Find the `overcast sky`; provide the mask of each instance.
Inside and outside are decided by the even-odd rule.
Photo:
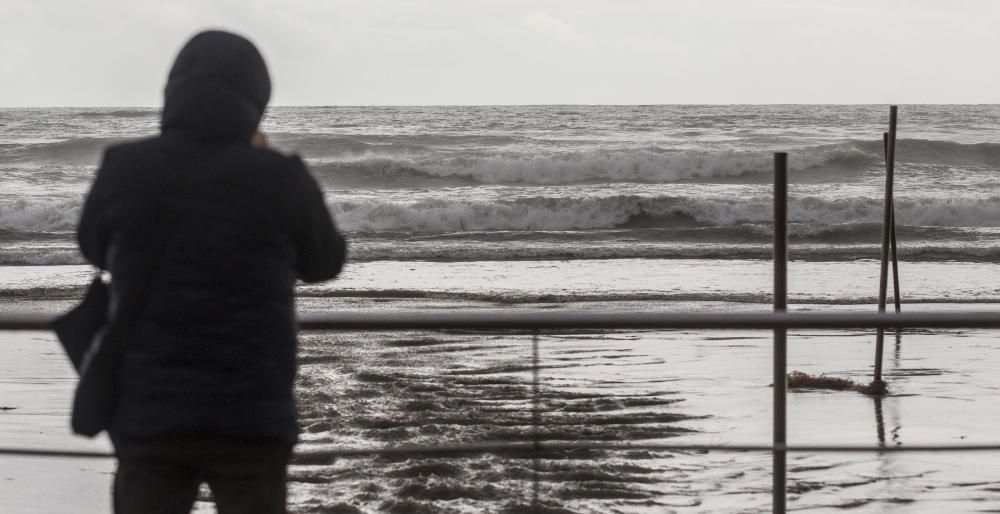
[[[240,33],[257,42],[269,64],[274,84],[273,103],[281,105],[480,104],[821,103],[1000,103],[1000,0],[567,0],[563,1],[479,0],[168,0],[147,3],[134,0],[3,0],[0,4],[0,106],[157,106],[170,62],[184,41],[199,30],[218,27]]]

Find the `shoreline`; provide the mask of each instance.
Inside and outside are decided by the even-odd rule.
[[[771,302],[772,261],[767,260],[615,259],[605,260],[464,261],[460,262],[390,261],[348,263],[341,277],[330,283],[297,286],[296,294],[300,302],[327,302],[336,308],[352,308],[351,303],[371,304],[403,300],[466,301],[485,306],[504,307],[537,305],[571,307],[594,303],[619,304],[632,310],[686,302],[699,305],[713,302],[765,306]],[[934,263],[901,263],[903,305],[968,304],[988,306],[1000,303],[1000,264],[959,262]],[[802,309],[809,305],[853,305],[860,310],[874,307],[878,291],[878,263],[873,261],[793,261],[789,263],[788,303]],[[89,266],[0,266],[0,280],[6,284],[0,295],[0,303],[14,304],[51,301],[71,302],[80,298],[94,273]]]

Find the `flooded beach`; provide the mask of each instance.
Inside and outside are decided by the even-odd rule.
[[[418,108],[274,108],[263,124],[278,148],[301,153],[324,187],[328,206],[350,243],[350,261],[337,281],[297,287],[299,312],[767,312],[771,303],[770,151],[790,151],[790,231],[789,300],[791,311],[876,311],[883,172],[880,141],[886,109],[871,106],[542,106]],[[533,333],[515,330],[488,332],[452,331],[303,331],[300,338],[297,390],[302,453],[341,448],[490,443],[770,444],[772,334],[765,330],[540,331],[537,391],[533,377]],[[592,449],[345,457],[296,460],[289,470],[291,512],[530,512],[536,485],[545,512],[758,512],[770,508],[771,453]],[[916,106],[903,108],[896,183],[903,311],[1000,311],[1000,145],[1000,110],[992,106]],[[0,109],[0,281],[0,306],[8,313],[59,313],[79,298],[92,273],[76,249],[73,229],[102,147],[154,131],[158,112],[152,109]],[[886,336],[885,373],[891,393],[881,399],[849,391],[795,390],[788,394],[788,443],[905,446],[911,444],[996,444],[999,334],[989,330],[911,330]],[[789,453],[788,507],[811,512],[948,512],[985,510],[1000,502],[1000,465],[992,452],[928,453]],[[50,332],[0,332],[0,434],[5,447],[106,451],[110,444],[71,437],[67,422],[75,374]],[[0,456],[0,512],[108,511],[113,461]],[[862,330],[790,331],[788,369],[867,382],[872,374],[875,334]],[[197,508],[214,510],[207,488]]]
[[[308,332],[301,333],[299,390],[302,452],[326,449],[489,442],[523,442],[598,443],[768,444],[771,430],[770,384],[771,334],[765,331],[545,331],[539,336],[541,425],[532,424],[531,333],[418,332]],[[578,450],[533,453],[494,451],[436,455],[366,456],[295,462],[289,473],[292,512],[530,512],[536,470],[542,504],[551,512],[755,512],[769,508],[771,454],[690,451]],[[991,428],[1000,422],[995,405],[998,382],[990,361],[1000,345],[995,334],[979,330],[909,331],[888,339],[885,373],[892,392],[882,399],[851,392],[799,390],[789,393],[789,444],[844,444],[877,445],[995,443]],[[851,508],[860,512],[973,510],[1000,500],[1000,468],[990,453],[793,453],[789,455],[789,506],[810,511]],[[6,357],[2,371],[3,397],[15,409],[3,412],[3,441],[26,448],[107,449],[107,442],[85,442],[68,435],[68,400],[74,375],[50,334],[3,334]],[[107,503],[111,461],[5,458],[4,500],[8,507],[32,504],[31,512],[55,512],[64,495],[44,498],[52,476],[81,486],[74,497],[98,510]],[[791,331],[789,338],[789,369],[866,381],[870,377],[873,333],[860,331]],[[418,304],[431,309],[565,309],[560,303],[503,306],[449,301],[384,299],[382,309],[410,310]],[[303,311],[350,310],[343,300],[304,300]],[[767,307],[720,302],[697,305],[697,311],[763,310]],[[913,308],[951,311],[984,305],[932,304]],[[795,310],[855,310],[857,306],[798,305]],[[689,310],[692,304],[655,303],[663,311]],[[608,303],[574,305],[575,309],[607,310]],[[635,304],[618,303],[615,310],[635,309]],[[25,375],[28,364],[40,374]]]

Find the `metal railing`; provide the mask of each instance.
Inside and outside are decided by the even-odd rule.
[[[807,329],[830,330],[853,329],[905,329],[909,328],[948,329],[970,328],[989,329],[1000,328],[1000,312],[934,311],[878,314],[869,312],[738,312],[730,313],[664,312],[604,312],[600,311],[524,312],[503,311],[499,312],[466,311],[430,312],[417,310],[376,313],[305,313],[298,317],[299,330],[368,331],[433,330],[439,329],[485,331],[508,330],[534,331],[539,330],[640,330],[644,329],[671,330],[699,329],[714,330],[740,330]],[[0,331],[36,331],[49,330],[53,316],[48,314],[0,314]]]
[[[794,329],[948,329],[965,328],[1000,329],[1000,312],[932,312],[889,314],[846,312],[707,313],[617,312],[572,312],[550,313],[526,312],[415,312],[303,314],[298,322],[300,330],[347,331],[391,331],[414,330],[527,331],[533,335],[533,356],[534,398],[532,417],[536,429],[543,413],[538,409],[538,335],[540,331],[589,329],[606,330],[665,330],[688,329],[721,330],[752,329],[783,331]],[[548,443],[541,440],[536,431],[530,443],[492,442],[427,446],[402,445],[381,447],[333,448],[297,452],[297,458],[309,461],[321,461],[341,457],[372,455],[447,455],[489,452],[533,452],[575,450],[612,450],[770,452],[775,456],[774,469],[773,512],[785,512],[785,456],[787,452],[877,452],[1000,451],[1000,444],[950,444],[894,446],[834,445],[788,445],[782,440],[769,445],[574,443]],[[52,316],[36,314],[0,314],[0,331],[48,331]],[[94,451],[71,451],[0,448],[0,454],[19,456],[85,458],[111,458],[114,454]],[[784,387],[775,387],[774,406],[776,428],[785,421],[786,394]],[[775,359],[776,384],[784,386],[784,360]],[[536,506],[538,501],[537,472],[534,490]]]

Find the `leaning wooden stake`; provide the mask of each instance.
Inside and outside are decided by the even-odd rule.
[[[894,158],[896,138],[897,112],[897,106],[890,106],[890,113],[889,134],[886,149],[886,177],[883,226],[880,268],[880,276],[878,306],[879,313],[884,313],[886,309],[889,255],[893,216],[893,188]],[[883,352],[884,344],[884,329],[877,329],[875,363],[873,387],[884,387],[884,381],[882,377]]]
[[[774,513],[786,513],[786,436],[787,342],[785,329],[774,329],[773,366],[773,481],[772,488]],[[787,153],[774,153],[774,197],[773,228],[774,240],[773,307],[775,312],[779,313],[787,311]]]
[[[894,198],[891,207],[891,222],[890,243],[892,270],[895,313],[901,313],[901,297],[899,281],[898,256],[897,251],[896,224],[895,219]],[[887,161],[888,155],[888,149],[889,133],[884,131],[883,138],[884,156]],[[897,336],[900,330],[896,330]]]

